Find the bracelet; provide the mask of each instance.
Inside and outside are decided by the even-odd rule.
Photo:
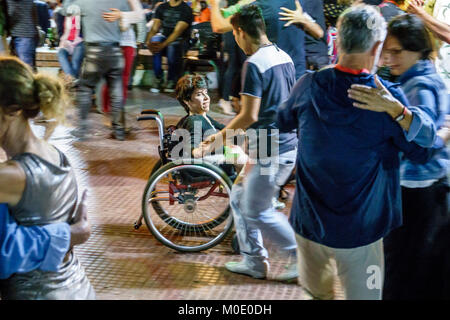
[[[398,116],[393,119],[398,122],[399,122],[403,120],[405,118],[407,109],[406,106],[403,106],[403,110],[402,111]]]

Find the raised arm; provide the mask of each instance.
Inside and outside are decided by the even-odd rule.
[[[211,25],[213,32],[218,33],[225,33],[231,31],[232,31],[232,26],[230,22],[231,17],[225,18],[223,16],[221,12],[220,13],[220,8],[219,6],[220,0],[212,0],[210,1],[211,9]]]
[[[286,27],[293,24],[301,28],[306,32],[318,40],[324,36],[324,31],[309,14],[303,11],[303,9],[298,0],[295,1],[296,6],[296,10],[291,10],[287,8],[283,7],[280,8],[281,12],[278,13],[283,17],[278,18],[283,21],[288,21],[284,26]]]
[[[422,6],[422,1],[418,0],[410,0],[409,5],[407,9],[408,12],[416,15],[422,19],[425,24],[436,37],[445,42],[450,44],[450,24],[438,20],[432,16],[427,13]]]

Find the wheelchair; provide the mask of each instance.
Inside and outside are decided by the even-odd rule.
[[[230,169],[230,165],[218,166],[204,160],[188,158],[175,160],[171,155],[172,150],[180,141],[174,141],[175,131],[184,118],[175,126],[165,127],[163,114],[156,110],[148,109],[142,111],[137,121],[153,120],[158,124],[159,142],[158,151],[160,158],[151,171],[142,199],[142,212],[138,220],[134,224],[134,229],[139,229],[142,225],[144,220],[149,230],[157,240],[166,246],[181,252],[197,252],[209,249],[217,245],[227,237],[232,229],[233,223],[232,213],[229,205],[232,183],[237,174]]]

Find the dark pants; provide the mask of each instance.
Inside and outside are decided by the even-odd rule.
[[[166,56],[168,63],[168,73],[167,80],[177,82],[181,74],[181,69],[186,46],[184,42],[178,40],[171,43],[165,48],[160,52],[153,55],[153,67],[156,78],[162,79],[163,75],[162,62],[162,56]],[[167,38],[162,35],[156,35],[150,40],[153,42],[162,42]]]
[[[91,104],[92,93],[101,78],[105,78],[110,91],[110,97],[112,112],[112,127],[115,132],[122,133],[124,128],[124,111],[123,96],[122,77],[124,65],[124,60],[121,48],[118,46],[96,46],[86,45],[85,58],[83,63],[77,95],[77,100],[80,114],[80,128],[83,133],[87,133],[87,119]]]
[[[242,67],[247,57],[243,51],[239,47],[235,41],[233,36],[231,32],[224,35],[224,39],[226,44],[226,51],[229,56],[225,73],[224,73],[222,93],[222,98],[227,101],[230,101],[230,96],[234,96],[239,97],[239,95],[241,80],[240,78]]]
[[[447,198],[448,188],[446,178],[441,180],[426,188],[402,188],[403,216],[403,225],[389,233],[384,240],[385,264],[385,279],[383,293],[383,299],[388,300],[399,299],[450,299],[449,277],[450,273],[450,217]]]

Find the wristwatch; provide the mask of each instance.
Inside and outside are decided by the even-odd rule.
[[[401,114],[394,118],[394,120],[398,122],[402,121],[405,117],[406,113],[406,106],[404,106],[402,111]]]

